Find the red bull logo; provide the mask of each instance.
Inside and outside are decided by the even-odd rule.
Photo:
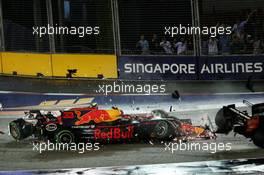
[[[76,111],[77,117],[79,120],[75,122],[75,125],[80,125],[88,123],[91,121],[94,121],[95,123],[108,122],[114,121],[120,118],[121,112],[121,111],[117,109],[113,109],[111,110],[93,110],[86,113],[81,116],[80,111]]]
[[[109,128],[109,131],[107,132],[103,132],[99,129],[95,129],[94,134],[94,138],[97,139],[129,139],[133,138],[134,128],[134,126],[128,126],[127,129],[127,131],[123,131],[119,128]]]

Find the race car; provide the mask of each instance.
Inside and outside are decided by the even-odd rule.
[[[215,118],[215,122],[218,128],[216,132],[217,133],[223,134],[227,134],[231,132],[232,130],[235,134],[239,134],[251,139],[255,145],[259,147],[264,148],[264,103],[254,104],[251,103],[245,100],[242,102],[246,104],[252,109],[249,111],[240,111],[240,110],[236,108],[235,104],[233,104],[225,106],[217,112],[217,114]]]
[[[10,133],[14,139],[21,140],[33,135],[35,137],[39,139],[47,139],[56,143],[87,142],[105,142],[109,143],[116,142],[123,142],[142,141],[155,140],[160,141],[186,137],[208,138],[212,138],[212,133],[208,127],[192,126],[190,120],[181,120],[175,117],[170,116],[165,111],[157,110],[152,111],[151,114],[137,115],[125,115],[122,110],[115,107],[111,109],[100,109],[96,106],[87,106],[89,107],[75,108],[59,111],[48,111],[32,110],[26,113],[25,117],[10,122],[9,127]]]

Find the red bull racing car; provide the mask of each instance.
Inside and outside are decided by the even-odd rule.
[[[46,139],[58,143],[68,143],[85,141],[88,142],[105,142],[109,143],[114,142],[122,142],[141,141],[156,140],[160,141],[186,137],[205,138],[212,138],[213,134],[208,127],[193,126],[190,121],[183,120],[170,116],[165,112],[161,110],[154,110],[151,114],[139,115],[125,115],[122,110],[117,108],[107,109],[109,110],[100,109],[96,106],[88,106],[90,107],[74,108],[68,110],[48,112],[37,110],[32,110],[25,113],[25,117],[10,122],[9,127],[10,133],[14,139],[21,140],[31,136],[33,136],[39,139]]]

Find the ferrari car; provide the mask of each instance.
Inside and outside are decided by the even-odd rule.
[[[235,134],[239,134],[251,139],[255,145],[259,147],[264,148],[264,103],[254,104],[251,103],[245,100],[242,102],[246,104],[250,107],[251,110],[247,111],[242,111],[240,110],[233,104],[225,106],[217,112],[217,114],[215,118],[215,122],[218,128],[216,132],[216,133],[223,134],[227,134],[231,132],[232,130]]]
[[[190,120],[181,120],[175,117],[169,116],[169,114],[161,110],[155,110],[150,113],[152,114],[136,115],[125,115],[122,110],[114,107],[111,109],[100,109],[96,106],[87,106],[89,107],[75,108],[59,111],[48,111],[32,110],[28,112],[25,112],[25,117],[10,122],[9,127],[10,133],[14,139],[21,140],[31,136],[40,139],[47,139],[56,143],[68,143],[84,141],[91,142],[124,142],[141,141],[156,140],[161,141],[166,140],[170,140],[181,137],[211,138],[213,134],[208,127],[193,126]]]

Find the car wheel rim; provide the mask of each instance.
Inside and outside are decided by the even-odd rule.
[[[166,130],[167,127],[167,124],[163,122],[162,122],[158,124],[157,129],[157,135],[159,136],[163,136],[166,132],[167,128]]]
[[[17,139],[19,135],[18,131],[17,130],[14,126],[11,126],[10,128],[10,132],[13,137]]]
[[[60,143],[68,143],[68,144],[72,142],[73,139],[71,135],[66,133],[64,135],[63,133],[60,137]]]

